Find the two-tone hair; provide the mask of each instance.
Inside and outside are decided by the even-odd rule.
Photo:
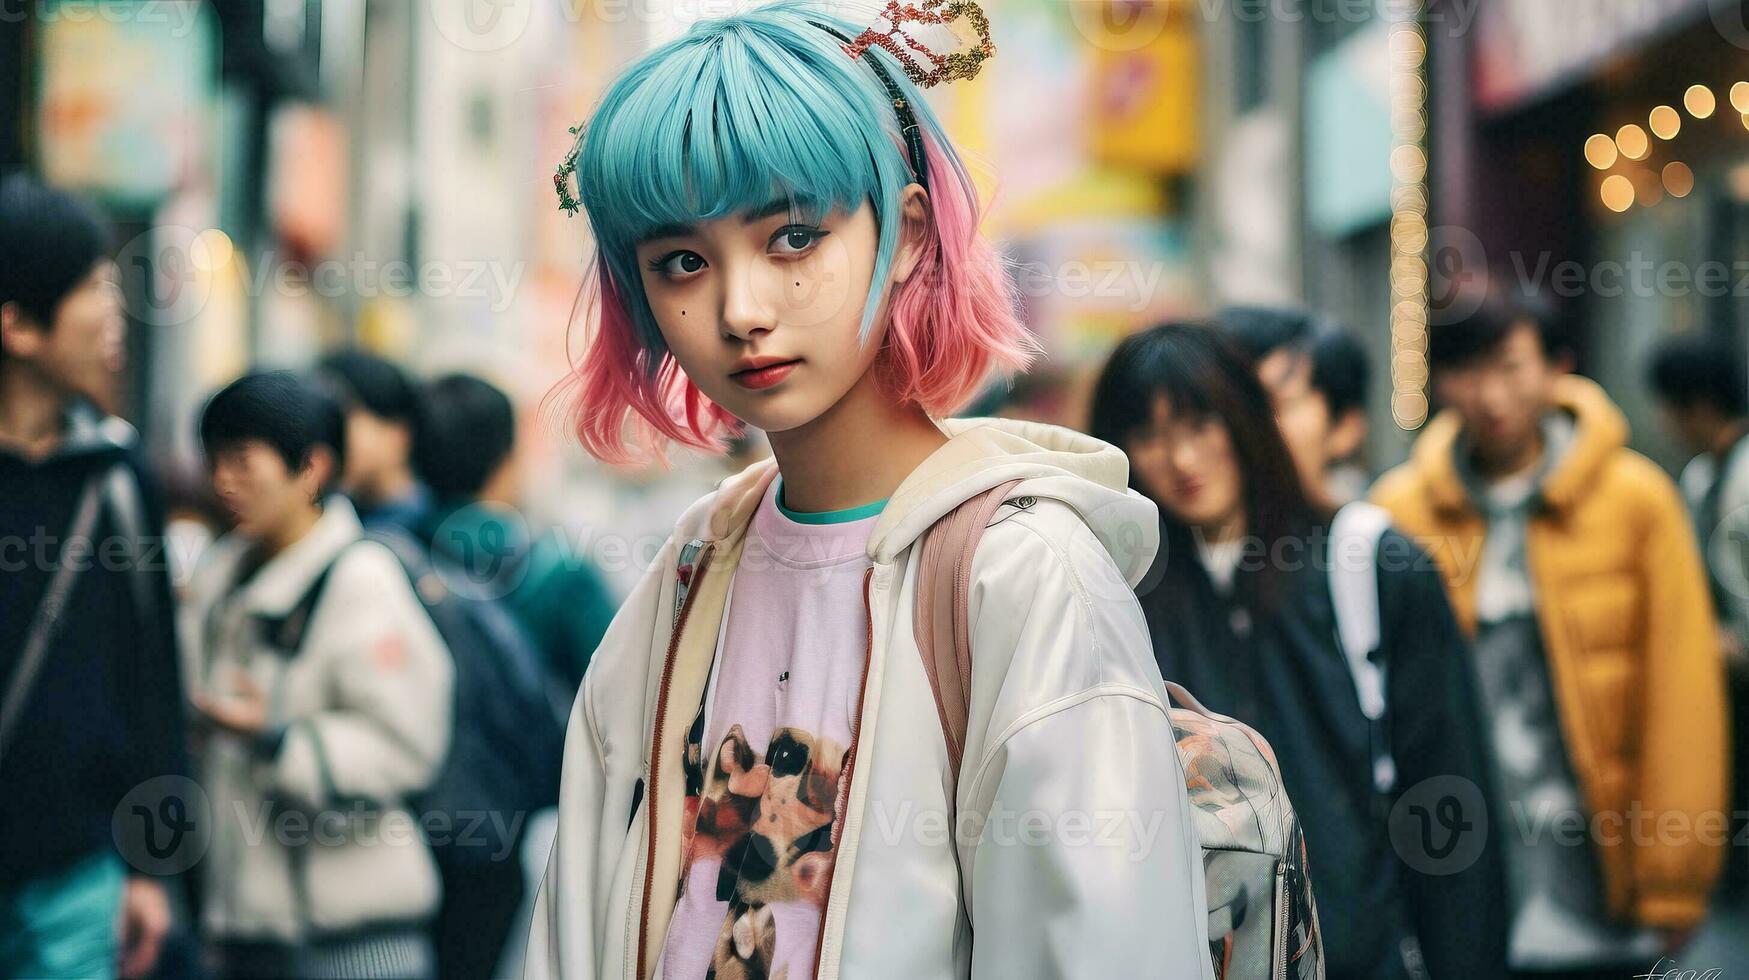
[[[875,366],[897,400],[914,401],[933,415],[947,415],[975,396],[994,370],[1023,370],[1039,347],[1018,318],[1012,281],[999,253],[979,232],[980,206],[973,180],[919,93],[894,65],[887,68],[920,124],[928,160],[930,219],[917,270],[887,296],[889,271],[900,240],[902,192],[914,180],[889,92],[868,63],[850,58],[824,24],[854,34],[848,24],[817,3],[782,0],[729,18],[704,22],[634,63],[608,90],[584,132],[576,162],[576,183],[597,243],[584,301],[596,318],[574,373],[576,433],[590,453],[608,462],[627,463],[663,458],[669,443],[720,453],[741,422],[711,401],[687,378],[665,344],[644,292],[635,248],[656,229],[747,213],[776,200],[788,201],[793,220],[816,222],[828,212],[871,205],[878,227],[876,262],[859,334],[868,343],[884,303],[891,319]],[[872,49],[863,59],[890,57]]]

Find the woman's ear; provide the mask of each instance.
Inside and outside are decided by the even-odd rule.
[[[927,191],[918,183],[911,183],[901,192],[900,207],[901,222],[900,237],[892,265],[892,281],[896,284],[905,282],[915,270],[925,251],[933,226],[931,206]]]

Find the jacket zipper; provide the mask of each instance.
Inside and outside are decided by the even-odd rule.
[[[689,581],[689,587],[670,638],[659,688],[646,791],[647,844],[644,887],[640,905],[640,917],[636,937],[638,948],[636,977],[640,980],[646,975],[646,938],[651,907],[650,875],[654,872],[657,844],[660,767],[660,737],[664,727],[678,646],[686,621],[715,548],[714,544],[706,546],[700,556]]]
[[[1292,937],[1288,935],[1290,919],[1289,907],[1294,898],[1289,894],[1289,888],[1293,883],[1291,876],[1287,872],[1287,860],[1277,865],[1277,896],[1277,949],[1275,953],[1275,964],[1272,968],[1272,976],[1281,980],[1285,980],[1289,975],[1289,968]]]
[[[810,979],[818,977],[824,953],[827,920],[829,916],[832,885],[840,855],[836,852],[845,824],[849,818],[849,798],[853,783],[861,732],[863,709],[873,650],[872,606],[870,600],[870,589],[874,568],[866,570],[862,589],[866,623],[865,658],[860,682],[856,711],[857,728],[852,737],[843,774],[840,795],[844,804],[842,818],[838,819],[833,842],[834,850],[832,866],[826,881],[827,906],[822,909],[819,931],[816,942],[816,956]],[[838,809],[835,805],[835,819]]]

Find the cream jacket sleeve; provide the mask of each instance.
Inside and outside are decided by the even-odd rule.
[[[1141,607],[1107,552],[1078,518],[1065,518],[1066,507],[1048,504],[995,525],[978,548],[972,584],[973,691],[994,692],[994,702],[975,694],[958,800],[984,818],[984,832],[962,858],[970,884],[967,905],[974,936],[972,977],[1155,977],[1192,980],[1210,975],[1202,863],[1163,689]]]

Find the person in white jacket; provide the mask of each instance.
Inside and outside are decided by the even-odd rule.
[[[1151,568],[1158,542],[1155,507],[1127,488],[1127,459],[1114,447],[1050,425],[943,418],[977,391],[993,368],[1020,368],[1038,349],[1016,318],[1001,261],[980,234],[974,186],[912,83],[961,74],[991,52],[904,65],[822,6],[782,1],[695,28],[635,63],[611,88],[559,172],[562,205],[586,208],[597,245],[593,333],[576,377],[579,438],[599,458],[624,461],[674,443],[712,451],[742,423],[765,431],[775,456],[730,478],[688,510],[607,632],[575,701],[566,747],[557,836],[535,908],[524,975],[537,978],[1210,977],[1200,853],[1160,677],[1133,588]],[[956,772],[913,628],[920,536],[964,500],[1016,480],[985,534],[966,582],[972,666],[968,728]]]
[[[211,807],[210,842],[203,858],[203,929],[215,947],[222,975],[245,977],[419,977],[435,971],[426,929],[440,897],[436,868],[408,799],[432,781],[448,747],[453,666],[448,651],[393,552],[363,537],[359,519],[344,497],[327,495],[344,454],[343,416],[336,402],[287,372],[245,376],[214,396],[202,414],[201,435],[218,497],[236,519],[236,530],[208,549],[190,584],[184,634],[194,639],[191,692],[199,717],[201,779]]]

